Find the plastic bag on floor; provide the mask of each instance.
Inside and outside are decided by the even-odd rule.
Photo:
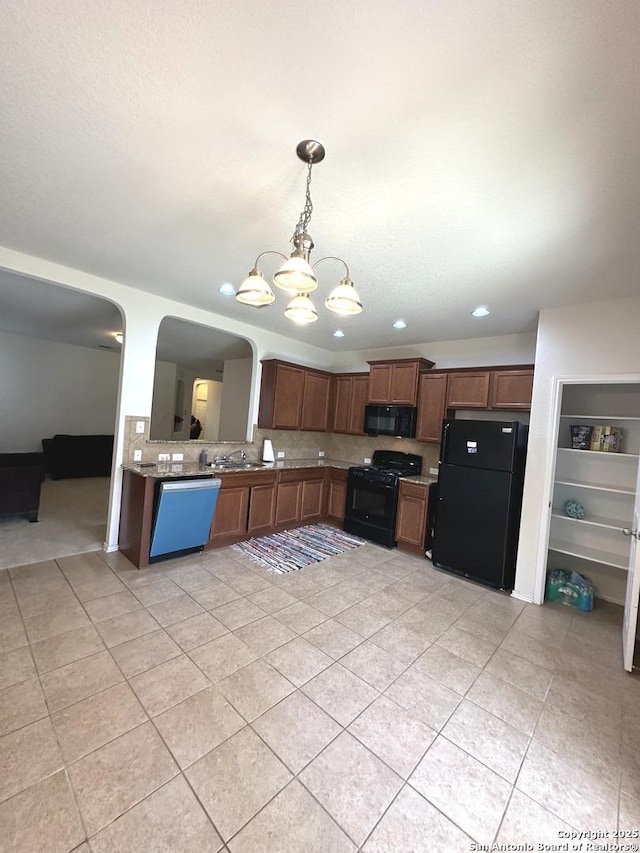
[[[550,601],[557,601],[563,604],[588,612],[593,609],[593,585],[588,578],[574,571],[570,572],[562,569],[556,569],[548,572],[545,598]]]

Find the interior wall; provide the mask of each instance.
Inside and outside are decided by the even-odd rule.
[[[207,396],[206,420],[202,438],[211,441],[217,441],[219,438],[219,430],[222,405],[222,397],[223,383],[218,381],[210,380],[206,381],[208,391]]]
[[[41,451],[41,439],[58,433],[81,434],[114,434],[115,426],[120,364],[120,353],[93,349],[0,332],[0,452],[20,452]]]
[[[220,441],[235,440],[240,436],[247,437],[248,429],[248,418],[251,395],[251,385],[253,362],[252,358],[226,360],[224,364],[223,380],[221,400],[221,410],[218,435]]]
[[[552,429],[553,379],[597,375],[640,375],[640,296],[630,298],[543,310],[540,314],[538,332],[527,460],[514,594],[541,604],[543,596],[546,555],[546,509],[550,496],[550,466],[554,451]]]
[[[170,440],[174,439],[174,425],[177,367],[175,363],[158,361],[155,368],[153,390],[153,400],[151,414],[150,435],[151,439]]]

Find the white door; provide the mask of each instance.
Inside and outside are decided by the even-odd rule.
[[[631,537],[630,555],[626,590],[623,627],[623,657],[625,670],[632,671],[638,620],[638,610],[640,595],[640,549],[637,544],[640,536],[640,467],[639,465],[636,487],[636,499],[633,516],[632,528],[623,530],[625,534]]]

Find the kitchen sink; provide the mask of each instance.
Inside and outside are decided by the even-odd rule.
[[[227,462],[213,463],[211,467],[224,470],[244,470],[262,468],[264,463],[260,462],[240,461],[232,461]]]

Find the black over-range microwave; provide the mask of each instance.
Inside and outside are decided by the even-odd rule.
[[[415,438],[417,407],[401,406],[367,405],[365,409],[364,432],[369,435],[384,435],[408,438]]]

